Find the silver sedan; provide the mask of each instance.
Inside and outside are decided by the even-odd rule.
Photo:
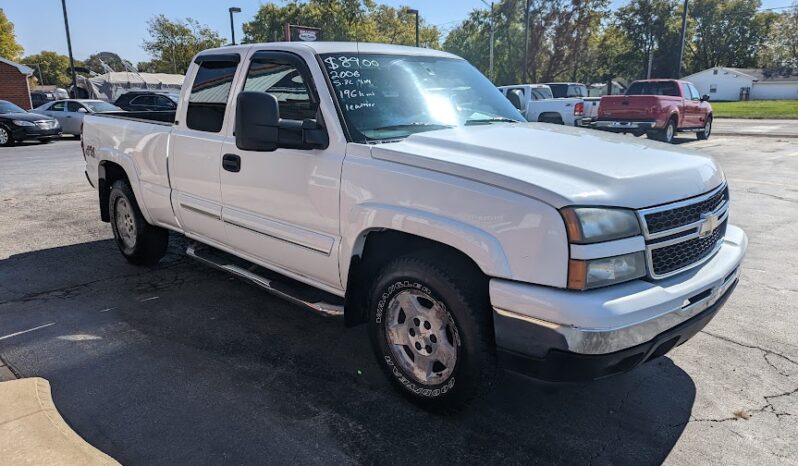
[[[80,136],[83,117],[89,113],[100,113],[122,111],[120,108],[110,103],[99,100],[77,99],[65,99],[46,103],[33,111],[35,112],[49,116],[58,120],[63,130],[63,134],[68,134]]]

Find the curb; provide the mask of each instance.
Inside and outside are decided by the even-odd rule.
[[[776,138],[798,138],[798,134],[776,133],[765,133],[743,132],[738,132],[720,131],[716,129],[713,129],[712,135],[718,136],[747,137],[753,137]]]

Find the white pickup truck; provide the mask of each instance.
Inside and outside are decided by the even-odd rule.
[[[582,98],[555,98],[550,87],[544,84],[525,84],[519,85],[500,86],[498,88],[513,105],[520,111],[527,121],[549,123],[570,126],[584,126],[588,123],[584,118],[584,103]]]
[[[194,241],[186,253],[326,316],[342,316],[344,325],[368,324],[378,363],[400,392],[431,411],[453,411],[489,387],[499,366],[553,381],[590,380],[626,371],[664,354],[693,336],[717,313],[737,283],[747,242],[744,232],[729,223],[729,192],[724,174],[712,159],[656,142],[634,140],[603,132],[526,122],[505,97],[468,62],[450,54],[427,49],[371,44],[321,42],[254,44],[207,50],[197,55],[188,71],[176,113],[140,112],[131,115],[86,115],[82,139],[88,181],[97,188],[102,221],[110,222],[120,251],[131,263],[153,265],[166,253],[169,229]]]

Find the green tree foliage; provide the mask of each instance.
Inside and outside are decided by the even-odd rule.
[[[530,0],[529,5],[529,26],[528,59],[526,64],[522,63],[524,52],[524,24],[526,0],[502,0],[494,5],[494,72],[492,77],[497,84],[508,84],[522,81],[541,82],[563,79],[573,80],[584,79],[591,74],[583,64],[588,63],[591,52],[589,45],[597,40],[601,21],[607,14],[608,0]],[[491,13],[485,10],[474,10],[464,22],[449,33],[444,44],[444,49],[466,58],[487,74],[489,70],[489,46]]]
[[[171,20],[161,14],[150,19],[148,26],[149,39],[143,42],[142,48],[154,58],[143,66],[149,71],[154,72],[185,74],[192,59],[198,52],[210,48],[219,47],[225,43],[224,39],[215,31],[193,19],[189,18],[182,20]]]
[[[686,44],[686,61],[690,73],[717,66],[742,67],[757,67],[757,54],[765,39],[773,16],[756,12],[761,6],[761,0],[696,0],[690,4],[690,21],[694,29],[693,39]]]
[[[492,79],[498,84],[557,81],[604,82],[611,78],[638,79],[646,77],[650,58],[652,77],[676,77],[679,73],[679,57],[683,0],[628,0],[614,12],[609,10],[609,2],[600,0],[499,0],[494,6],[495,34],[495,64]],[[682,75],[719,65],[749,67],[765,61],[783,69],[779,63],[791,63],[789,50],[796,50],[798,34],[790,22],[791,14],[777,15],[760,11],[760,0],[694,0],[690,2]],[[444,50],[463,56],[485,73],[489,74],[490,11],[484,8],[475,10],[460,24],[450,31],[443,45]],[[529,4],[528,60],[523,64],[525,8]]]
[[[55,85],[62,88],[67,88],[71,82],[69,57],[52,51],[43,51],[37,54],[24,57],[20,62],[34,69],[34,76],[37,78],[41,77],[42,82],[39,84],[50,85]],[[80,66],[80,62],[76,62],[74,66]]]
[[[103,62],[115,71],[124,71],[125,67],[122,58],[118,55],[112,52],[99,52],[89,56],[84,62],[84,66],[90,70],[103,75],[106,71],[102,65]]]
[[[773,19],[769,33],[766,37],[760,55],[761,65],[770,73],[776,73],[784,75],[798,74],[798,2],[792,10],[778,15]]]
[[[408,45],[415,45],[415,16],[406,12],[406,7],[395,8],[384,5],[378,5],[372,0],[288,0],[282,7],[272,3],[263,4],[252,21],[243,24],[244,36],[243,43],[268,42],[283,40],[283,27],[285,23],[321,28],[323,41],[350,41],[377,42]],[[440,31],[434,26],[427,25],[422,17],[419,28],[420,46],[438,48],[440,39]]]
[[[16,60],[23,54],[23,48],[16,40],[13,23],[9,21],[2,8],[0,8],[0,57],[11,60]]]

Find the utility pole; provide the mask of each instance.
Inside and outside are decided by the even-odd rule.
[[[528,79],[528,52],[529,30],[529,14],[530,0],[526,0],[525,4],[524,21],[525,19],[524,30],[524,45],[523,62],[522,66],[523,68],[522,77],[525,84]]]
[[[495,25],[494,4],[493,0],[489,5],[485,0],[481,0],[483,4],[490,7],[490,32],[489,55],[489,74],[491,79],[494,79],[494,73],[493,75],[494,65],[494,43]]]
[[[415,14],[415,34],[416,38],[415,42],[415,46],[418,47],[420,42],[419,39],[419,11],[416,9],[409,9],[409,8],[405,11],[409,14]]]
[[[682,63],[684,51],[687,21],[688,5],[688,0],[685,0],[682,15],[682,19],[681,38],[678,68],[677,78],[681,78],[682,72]]]
[[[238,7],[230,7],[229,10],[230,19],[231,35],[232,40],[231,45],[236,45],[235,36],[235,31],[233,15],[235,13],[240,13],[241,9]]]
[[[77,84],[76,75],[72,50],[71,44],[71,40],[69,28],[67,12],[66,5],[66,0],[62,0],[62,6],[65,25],[66,34],[70,64],[70,70],[72,81],[73,97],[77,97]]]

